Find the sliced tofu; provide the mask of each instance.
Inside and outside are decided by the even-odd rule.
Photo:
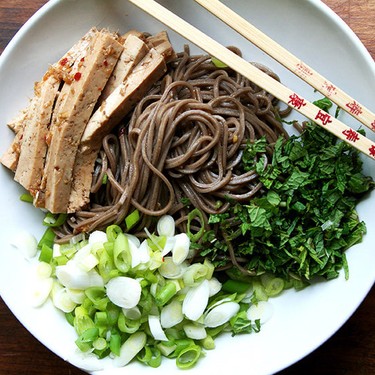
[[[92,175],[95,161],[100,150],[103,137],[109,133],[134,107],[139,100],[149,91],[153,84],[159,80],[166,71],[166,64],[163,56],[154,49],[151,49],[122,84],[117,87],[107,99],[93,115],[87,125],[82,137],[74,168],[72,189],[69,202],[68,213],[76,212],[89,202],[89,196],[92,180]]]
[[[20,147],[20,154],[17,167],[14,178],[27,190],[34,196],[40,186],[45,160],[47,149],[47,141],[48,129],[51,119],[53,108],[60,84],[60,80],[54,75],[50,75],[47,79],[40,84],[40,92],[36,99],[36,107],[26,124],[23,134],[23,138]]]
[[[38,101],[38,97],[34,96],[31,100],[27,108],[27,113],[26,110],[22,116],[22,122],[19,122],[18,127],[19,127],[14,138],[12,143],[10,146],[1,157],[0,162],[6,167],[15,173],[18,163],[20,154],[20,150],[23,136],[23,129],[26,125],[29,120],[31,120],[31,115],[36,109]],[[17,118],[20,119],[20,117]]]
[[[35,206],[43,207],[53,213],[62,213],[67,211],[72,181],[72,175],[76,154],[80,139],[97,101],[113,70],[122,51],[123,47],[110,32],[101,32],[88,44],[86,56],[72,73],[72,83],[65,83],[55,109],[50,133],[51,141],[48,151],[41,185],[34,202]]]
[[[91,29],[57,62],[50,67],[40,82],[36,82],[34,86],[34,96],[30,101],[27,107],[20,112],[8,125],[16,134],[16,136],[9,149],[5,152],[0,161],[5,166],[15,172],[20,158],[21,147],[24,137],[23,132],[31,122],[32,127],[36,124],[31,120],[35,117],[38,117],[38,110],[46,110],[38,105],[40,93],[44,90],[42,88],[45,83],[49,88],[50,84],[49,77],[54,76],[59,82],[63,80],[71,81],[71,77],[70,75],[72,67],[75,63],[83,58],[88,45],[98,32],[96,29]],[[26,169],[26,166],[22,166],[22,169]]]
[[[20,131],[22,131],[24,126],[24,124],[27,118],[28,113],[32,104],[32,103],[31,99],[27,107],[21,110],[19,114],[8,123],[7,126],[16,134]]]
[[[114,70],[105,87],[99,100],[100,103],[108,98],[109,95],[114,91],[116,87],[123,83],[130,73],[134,68],[142,59],[145,56],[149,49],[145,43],[139,38],[133,34],[129,34],[126,38],[124,42],[124,49],[118,61]]]
[[[175,52],[169,40],[168,35],[166,31],[162,31],[154,35],[147,37],[146,42],[147,43],[158,51],[164,58],[167,63],[176,58],[177,57]]]
[[[83,145],[92,143],[102,139],[107,134],[112,130],[147,92],[158,79],[165,73],[167,68],[163,56],[154,49],[151,49],[135,68],[124,82],[117,87],[107,99],[96,111],[91,117],[83,134],[81,142]]]

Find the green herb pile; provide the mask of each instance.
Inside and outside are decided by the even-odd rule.
[[[228,212],[218,215],[211,215],[209,222],[219,226],[221,231],[225,236],[225,241],[213,240],[207,232],[206,237],[211,241],[209,247],[201,251],[201,255],[209,257],[218,267],[223,256],[228,254],[228,246],[232,246],[237,257],[244,257],[248,260],[245,267],[252,274],[258,275],[267,272],[295,282],[295,287],[302,287],[311,279],[318,276],[328,279],[336,278],[343,268],[347,279],[349,275],[345,252],[348,248],[361,241],[366,231],[365,223],[360,220],[356,211],[356,205],[362,197],[374,188],[374,180],[362,173],[362,162],[357,151],[346,143],[341,141],[314,123],[305,123],[305,130],[298,136],[292,136],[287,140],[281,138],[275,143],[272,161],[265,168],[264,157],[267,142],[262,138],[247,147],[243,155],[243,162],[246,170],[256,170],[264,187],[262,196],[257,197],[247,204],[234,204]],[[333,104],[328,100],[324,99],[314,103],[324,110],[328,110]],[[228,224],[228,217],[238,217],[237,227]]]

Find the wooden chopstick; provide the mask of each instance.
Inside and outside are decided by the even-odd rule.
[[[348,143],[364,154],[375,160],[375,143],[370,140],[305,99],[290,89],[286,87],[223,46],[169,10],[153,0],[128,0],[133,4],[163,23],[176,32],[198,46],[230,67],[282,101],[292,106],[300,113],[324,128],[342,140]]]
[[[199,4],[270,56],[276,60],[339,106],[341,108],[347,112],[373,131],[375,131],[375,114],[354,99],[342,90],[294,55],[258,29],[238,14],[218,0],[194,0]]]

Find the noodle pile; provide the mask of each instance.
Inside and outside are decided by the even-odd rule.
[[[132,231],[139,233],[146,227],[152,229],[156,218],[165,214],[173,215],[180,230],[186,232],[187,214],[196,208],[201,212],[201,225],[208,227],[208,215],[226,212],[231,202],[245,202],[263,189],[255,171],[244,171],[241,161],[243,151],[248,143],[265,136],[269,145],[266,160],[272,155],[272,146],[280,135],[288,137],[279,120],[283,115],[276,106],[277,100],[242,76],[228,68],[217,68],[208,55],[191,56],[187,46],[184,52],[180,53],[175,61],[171,62],[167,73],[142,100],[116,131],[103,139],[103,145],[95,168],[89,207],[68,217],[65,224],[56,231],[59,241],[65,242],[74,234],[102,229],[111,224],[123,223],[124,218],[136,209],[141,213],[141,219]],[[256,65],[274,78],[279,78],[266,67]],[[236,53],[241,53],[233,48]]]

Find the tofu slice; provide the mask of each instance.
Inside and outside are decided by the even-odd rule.
[[[53,213],[63,213],[67,211],[72,181],[72,174],[76,155],[80,139],[97,101],[112,72],[123,49],[123,47],[110,32],[102,32],[88,45],[86,56],[77,67],[77,71],[73,70],[73,79],[71,83],[65,83],[54,112],[51,129],[51,142],[48,151],[41,185],[34,202],[35,206],[43,207]]]
[[[162,31],[154,35],[147,37],[146,42],[147,43],[158,51],[164,58],[167,63],[176,58],[177,56],[169,40],[168,35],[166,31]]]
[[[27,107],[21,110],[17,116],[10,121],[7,125],[16,135],[18,132],[23,130],[24,124],[27,119],[28,113],[32,104],[32,103],[31,99]]]
[[[12,171],[15,172],[18,164],[23,135],[23,129],[26,125],[29,120],[31,120],[32,115],[36,110],[38,102],[38,97],[34,96],[31,100],[29,105],[27,108],[27,113],[26,111],[21,115],[22,119],[22,122],[19,122],[18,127],[18,131],[17,131],[12,143],[10,146],[1,157],[0,162],[6,167]],[[17,118],[20,119],[20,117]]]
[[[16,134],[16,135],[10,147],[4,154],[0,160],[3,165],[15,172],[18,165],[24,137],[23,131],[29,126],[31,122],[31,126],[35,126],[35,122],[31,121],[34,117],[38,117],[38,111],[46,109],[39,106],[39,97],[41,92],[46,92],[42,89],[43,85],[50,87],[49,77],[53,76],[57,80],[60,82],[63,80],[71,81],[70,75],[72,67],[76,61],[80,61],[83,57],[88,45],[97,34],[99,31],[93,28],[88,31],[61,59],[50,67],[40,82],[36,82],[34,86],[34,95],[26,108],[20,111],[20,112],[8,125]],[[26,169],[26,166],[22,166],[22,169]]]
[[[100,103],[108,98],[109,95],[114,91],[116,87],[123,83],[133,69],[141,60],[145,56],[149,49],[145,43],[141,39],[134,35],[130,34],[126,37],[123,45],[124,49],[118,61],[114,70],[105,87],[99,100]]]
[[[68,211],[70,213],[76,212],[89,202],[89,197],[95,161],[100,150],[103,137],[109,133],[134,107],[139,100],[149,91],[153,84],[159,80],[166,71],[166,64],[163,56],[154,49],[151,49],[143,59],[139,63],[124,82],[116,88],[108,98],[92,116],[83,134],[77,155],[74,168],[72,189],[69,202]]]
[[[147,92],[152,86],[167,70],[166,64],[163,56],[154,49],[151,49],[135,68],[124,82],[117,87],[107,99],[95,112],[90,119],[83,134],[81,142],[82,145],[89,144],[93,142],[99,141],[112,130]]]
[[[54,75],[50,75],[46,80],[40,83],[40,92],[36,99],[36,106],[35,110],[28,120],[24,129],[22,142],[20,146],[20,154],[14,178],[19,183],[34,196],[40,186],[47,148],[47,141],[48,128],[51,120],[52,112],[60,84],[60,79]]]

